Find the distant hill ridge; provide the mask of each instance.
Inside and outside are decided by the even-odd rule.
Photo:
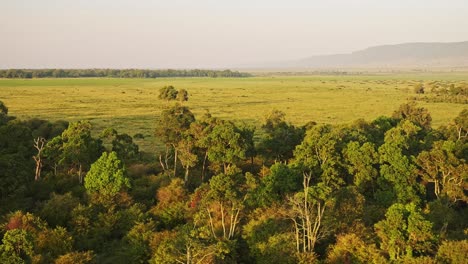
[[[313,56],[300,60],[287,62],[282,65],[275,65],[275,67],[319,68],[404,68],[413,67],[420,68],[443,67],[468,67],[468,41],[463,42],[441,43],[407,43],[401,44],[376,46],[346,54],[325,55]]]

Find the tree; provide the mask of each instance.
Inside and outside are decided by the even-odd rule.
[[[0,125],[1,125],[7,122],[8,120],[8,109],[6,105],[1,101],[0,102]]]
[[[134,143],[132,137],[127,134],[119,134],[115,129],[109,128],[101,133],[100,137],[110,139],[112,147],[110,150],[116,152],[119,158],[127,163],[135,160],[139,158],[139,149],[138,145]]]
[[[282,111],[274,110],[266,117],[265,123],[261,126],[265,134],[259,144],[259,148],[260,152],[265,158],[280,161],[287,161],[293,157],[293,151],[296,146],[300,144],[304,137],[304,129],[295,127],[295,126],[288,123],[284,120],[285,115]]]
[[[235,168],[231,168],[228,172],[228,174],[219,174],[211,178],[207,189],[204,185],[197,190],[203,193],[199,211],[197,218],[205,223],[208,222],[209,229],[213,238],[216,239],[232,240],[238,235],[238,225],[242,216],[242,212],[244,208],[244,202],[246,198],[246,187],[243,181],[243,176],[239,170]]]
[[[43,164],[42,157],[42,152],[44,148],[46,142],[44,138],[40,137],[36,138],[38,139],[34,139],[34,148],[36,148],[37,152],[37,153],[33,158],[36,164],[35,175],[35,179],[36,181],[40,179],[41,172]]]
[[[99,156],[103,149],[101,141],[91,137],[91,124],[86,121],[78,121],[80,122],[71,123],[67,129],[62,134],[59,139],[53,142],[61,141],[62,144],[60,148],[59,163],[70,166],[73,168],[78,170],[78,174],[79,182],[82,183],[83,179],[83,171],[87,169]]]
[[[341,155],[341,142],[343,137],[330,125],[317,125],[308,130],[304,139],[301,144],[297,146],[294,152],[294,163],[301,169],[308,174],[314,175],[314,182],[322,182],[327,186],[333,186],[333,188],[337,188],[345,183],[342,177],[343,167],[343,163]]]
[[[126,250],[130,256],[131,261],[134,263],[148,263],[151,257],[151,253],[150,244],[153,237],[154,232],[156,228],[154,222],[150,220],[151,221],[145,222],[137,222],[127,234],[126,234],[124,239],[128,246]]]
[[[463,264],[464,264],[468,258],[468,240],[467,239],[459,241],[444,241],[438,250],[436,258],[439,264],[440,263]]]
[[[248,220],[242,229],[242,236],[248,245],[248,249],[251,257],[254,258],[249,261],[244,261],[247,263],[255,263],[264,264],[275,263],[294,264],[299,262],[296,256],[295,240],[293,232],[290,231],[289,219],[285,219],[283,209],[280,204],[273,204],[263,208],[257,208],[248,214]]]
[[[260,196],[260,203],[265,206],[266,206],[274,202],[280,202],[284,200],[288,194],[298,191],[300,188],[301,175],[296,170],[292,169],[286,165],[281,163],[276,163],[270,167],[269,173],[265,176],[261,178],[260,186],[256,192],[257,195]]]
[[[296,247],[297,253],[306,255],[314,252],[316,243],[323,239],[328,235],[328,231],[326,227],[324,229],[326,215],[325,213],[327,209],[330,209],[331,203],[331,197],[332,189],[328,186],[322,183],[312,186],[311,185],[312,174],[304,172],[303,177],[303,191],[297,193],[293,196],[289,197],[288,202],[288,216],[294,224]]]
[[[361,145],[357,141],[353,141],[348,143],[344,151],[344,155],[345,159],[348,163],[348,170],[351,175],[353,175],[354,183],[361,191],[364,191],[370,189],[374,192],[375,184],[378,174],[377,166],[379,161],[379,157],[377,152],[373,143],[367,142]]]
[[[158,98],[167,101],[174,100],[177,98],[178,92],[172,85],[168,86],[165,86],[160,89]]]
[[[173,170],[174,172],[174,177],[176,174],[178,156],[178,150],[177,145],[182,139],[185,132],[189,129],[191,124],[195,121],[195,117],[188,107],[180,106],[181,105],[176,105],[168,109],[162,111],[155,133],[165,144],[166,148],[165,162],[160,161],[164,169],[168,169],[168,160],[169,146],[173,147],[174,153],[174,166]],[[161,161],[161,155],[160,158]]]
[[[210,161],[219,164],[223,164],[224,172],[226,174],[229,167],[239,160],[245,158],[246,152],[248,148],[247,142],[243,136],[242,132],[233,122],[221,120],[216,120],[215,124],[205,138],[201,139],[204,141],[203,145],[207,147],[207,156]]]
[[[404,204],[397,203],[389,207],[385,215],[385,219],[375,224],[375,231],[380,240],[380,245],[381,249],[387,251],[391,260],[399,260],[405,257],[422,256],[434,253],[436,239],[432,231],[432,223],[424,218],[419,209],[413,204],[404,205]]]
[[[454,122],[453,122],[457,132],[457,140],[467,139],[468,137],[468,109],[463,109],[459,114],[454,120]]]
[[[349,233],[347,234],[339,235],[337,238],[337,242],[332,246],[328,252],[326,262],[324,262],[330,264],[353,263],[365,263],[382,264],[388,262],[374,244],[368,244],[355,234],[353,233]]]
[[[0,245],[0,260],[4,263],[21,263],[30,262],[30,261],[34,254],[33,247],[33,239],[31,235],[27,231],[23,229],[13,229],[7,231],[3,237],[2,241],[2,245]]]
[[[423,187],[417,180],[416,168],[412,161],[411,154],[411,146],[415,136],[420,129],[410,121],[407,120],[397,126],[397,127],[391,129],[385,133],[385,143],[379,147],[378,151],[380,156],[380,173],[386,181],[390,182],[389,186],[383,186],[381,180],[381,185],[384,189],[388,187],[393,189],[393,193],[396,197],[398,202],[402,203],[417,202],[421,201],[419,195],[423,195],[424,191]]]
[[[115,152],[108,153],[104,152],[100,158],[96,162],[92,164],[90,169],[86,176],[84,185],[86,189],[89,193],[95,193],[101,195],[105,197],[114,197],[118,193],[125,187],[130,188],[130,184],[129,180],[126,176],[125,168],[121,161],[118,158]]]
[[[56,226],[66,226],[71,217],[72,210],[79,204],[79,199],[75,197],[69,192],[64,194],[60,194],[52,193],[49,200],[45,201],[39,213],[40,216],[47,221],[48,224],[53,227]]]
[[[82,264],[93,263],[94,255],[93,251],[78,252],[74,251],[76,252],[71,252],[60,256],[55,260],[55,264]]]
[[[59,226],[54,229],[46,229],[39,233],[36,242],[36,249],[42,256],[45,261],[50,263],[54,259],[59,256],[67,253],[72,250],[73,240],[72,236],[69,234],[65,228]]]
[[[181,102],[188,101],[189,97],[189,95],[187,91],[188,90],[182,89],[180,89],[177,94],[176,99]]]
[[[468,166],[465,160],[461,160],[456,157],[454,153],[455,149],[455,142],[449,141],[435,141],[432,150],[421,152],[417,157],[416,162],[419,167],[418,174],[422,176],[423,180],[434,184],[434,193],[438,199],[446,197],[453,203],[457,202],[459,200],[468,201],[468,198],[465,194],[465,190],[468,189]]]
[[[196,139],[189,132],[191,131],[187,131],[187,132],[183,134],[182,139],[178,142],[177,147],[178,153],[178,157],[181,163],[181,164],[185,169],[184,180],[185,184],[187,184],[189,179],[189,172],[190,168],[194,167],[198,161],[198,157],[194,151],[196,143]]]
[[[400,105],[399,109],[394,112],[392,116],[394,118],[404,120],[408,120],[421,127],[422,128],[426,129],[430,129],[431,128],[431,124],[432,118],[429,113],[427,109],[422,107],[417,107],[416,103],[413,102]]]
[[[152,208],[151,211],[157,218],[160,223],[165,227],[173,227],[185,223],[187,211],[188,195],[187,191],[184,187],[184,183],[180,178],[175,178],[171,180],[169,185],[159,188],[156,194],[157,201],[157,205]]]
[[[149,263],[160,264],[171,264],[175,263],[186,264],[193,264],[216,263],[216,257],[222,259],[229,249],[224,241],[215,242],[200,237],[196,228],[189,224],[178,227],[173,232],[160,232],[158,235],[158,241],[154,256]]]
[[[26,188],[27,184],[33,181],[31,174],[34,169],[34,162],[32,158],[33,154],[33,139],[31,135],[31,130],[18,120],[9,120],[5,125],[0,124],[0,197],[4,198],[22,189]]]

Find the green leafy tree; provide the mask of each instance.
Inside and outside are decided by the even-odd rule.
[[[294,225],[296,246],[296,250],[299,255],[306,257],[311,254],[313,255],[316,244],[328,236],[330,226],[327,225],[327,214],[331,207],[332,203],[331,197],[333,189],[322,181],[316,185],[311,185],[312,174],[308,173],[303,173],[303,191],[297,193],[290,197],[289,197],[287,205],[287,215],[289,219],[291,219]]]
[[[394,112],[392,116],[394,118],[402,120],[408,120],[421,127],[425,129],[429,129],[431,128],[431,124],[432,118],[429,113],[427,109],[422,107],[419,107],[413,102],[409,103],[403,104],[399,107],[399,109]]]
[[[434,193],[437,198],[447,198],[454,203],[460,200],[468,201],[468,197],[464,194],[468,187],[468,166],[465,160],[458,159],[455,155],[455,142],[447,141],[438,141],[434,143],[432,150],[424,151],[419,154],[416,160],[417,164],[420,168],[418,172],[426,182],[434,183]]]
[[[178,92],[172,85],[168,86],[165,86],[160,89],[158,98],[167,101],[174,100],[177,98]]]
[[[216,120],[216,124],[212,128],[212,129],[202,140],[204,141],[203,145],[207,146],[207,157],[209,161],[222,165],[224,169],[224,173],[226,174],[229,167],[238,161],[246,157],[246,153],[248,146],[246,140],[243,136],[242,132],[233,122],[221,120]]]
[[[261,178],[260,185],[256,192],[260,199],[260,204],[264,205],[268,205],[274,202],[280,202],[284,200],[288,194],[298,191],[300,188],[301,174],[296,170],[292,169],[286,165],[281,163],[276,163],[270,167],[269,173],[265,176]]]
[[[272,204],[271,206],[257,209],[249,213],[248,220],[242,229],[242,236],[248,245],[249,251],[252,258],[249,262],[262,264],[277,263],[294,264],[298,262],[296,255],[295,241],[294,234],[290,230],[290,224],[288,220],[284,218],[284,211],[280,204]]]
[[[34,154],[32,146],[33,144],[33,140],[30,129],[17,120],[12,120],[2,126],[0,123],[0,197],[4,198],[15,193],[21,192],[28,184],[34,180],[34,175],[30,172],[34,172],[34,162],[32,158]]]
[[[439,248],[437,254],[436,258],[438,263],[451,264],[461,264],[465,263],[468,258],[468,240],[464,240],[456,241],[444,241]]]
[[[54,229],[46,229],[39,233],[36,240],[36,249],[38,253],[40,253],[44,261],[49,263],[59,256],[67,253],[72,250],[73,243],[73,239],[71,235],[67,231],[65,228],[59,226]]]
[[[119,134],[115,129],[109,128],[101,133],[100,137],[110,139],[112,147],[110,150],[116,152],[119,158],[127,163],[138,159],[140,154],[138,145],[133,142],[133,138],[127,134]]]
[[[108,153],[104,152],[100,158],[96,162],[92,164],[90,169],[86,176],[84,185],[87,191],[92,194],[98,194],[105,197],[113,197],[123,189],[126,187],[130,188],[129,178],[126,177],[126,172],[125,168],[123,164],[118,158],[115,152]]]
[[[95,255],[92,251],[85,251],[83,252],[71,252],[60,256],[56,259],[54,263],[57,264],[85,264],[94,263],[94,259]]]
[[[295,126],[288,123],[284,120],[285,115],[282,111],[274,110],[266,116],[265,122],[262,126],[265,135],[260,142],[258,147],[262,155],[267,159],[273,159],[279,161],[287,161],[293,157],[293,151],[296,146],[300,144],[304,137],[304,129],[295,127]]]
[[[386,186],[392,186],[393,193],[396,197],[397,201],[401,203],[416,202],[420,202],[420,197],[424,192],[423,186],[417,181],[416,167],[413,162],[413,158],[410,154],[412,141],[420,128],[409,121],[404,121],[397,127],[393,128],[386,132],[385,137],[385,143],[379,147],[380,163],[380,173],[387,182],[391,183]],[[383,188],[388,188],[385,186],[380,186]]]
[[[364,263],[383,264],[388,262],[378,249],[376,248],[375,244],[369,244],[362,240],[360,237],[353,233],[346,234],[340,235],[337,238],[337,242],[333,245],[331,247],[327,254],[326,263],[330,264],[353,263]]]
[[[64,194],[60,194],[52,193],[50,199],[45,202],[40,211],[39,214],[42,218],[46,220],[49,225],[54,226],[66,226],[71,217],[71,213],[74,208],[79,205],[79,199],[75,197],[69,192]]]
[[[5,124],[8,120],[8,109],[6,105],[1,101],[0,102],[0,125],[1,125]]]
[[[468,137],[468,109],[463,109],[459,114],[454,120],[454,125],[456,129],[457,135],[457,140],[467,139]]]
[[[345,183],[342,176],[344,171],[340,148],[342,136],[334,131],[332,125],[317,125],[308,130],[302,143],[296,147],[294,154],[294,163],[306,173],[314,175],[314,182],[322,182],[327,186],[333,186],[333,188],[337,188]]]
[[[169,170],[168,163],[168,155],[170,146],[174,151],[174,168],[173,166],[174,175],[176,175],[177,164],[178,156],[178,150],[177,146],[182,139],[185,132],[189,130],[191,123],[195,122],[195,117],[188,107],[180,106],[181,105],[176,105],[168,109],[162,111],[159,121],[156,128],[156,136],[166,145],[166,149],[165,159],[163,163],[160,155],[161,164],[165,170]]]
[[[13,229],[7,231],[3,237],[2,241],[2,245],[0,245],[0,259],[4,263],[25,263],[30,262],[32,257],[34,256],[33,245],[33,239],[31,235],[26,230],[22,229]]]
[[[211,235],[215,239],[233,240],[238,234],[239,229],[238,225],[243,215],[243,211],[245,207],[244,203],[246,196],[246,186],[244,182],[244,177],[238,169],[232,168],[225,174],[219,174],[211,178],[208,186],[203,186],[198,189],[203,193],[199,207],[197,219],[202,223],[209,228]]]
[[[60,153],[58,163],[72,168],[77,170],[79,180],[81,184],[83,180],[83,171],[87,170],[92,163],[97,159],[102,152],[103,149],[101,141],[94,139],[91,135],[91,124],[86,121],[78,121],[80,122],[70,123],[69,127],[63,132],[59,139],[53,140],[50,146],[48,143],[45,148],[52,147],[56,148],[59,147]],[[52,151],[44,150],[44,152],[49,153]],[[60,144],[61,141],[61,146],[56,144]]]
[[[176,228],[173,232],[161,234],[153,257],[150,262],[156,264],[168,264],[177,263],[192,264],[215,263],[218,261],[222,261],[225,255],[229,252],[229,248],[226,242],[219,241],[217,242],[202,237],[198,234],[198,230],[191,225],[187,224]]]
[[[151,221],[145,222],[137,222],[127,234],[126,234],[124,239],[128,245],[126,250],[129,255],[132,262],[135,263],[148,263],[151,257],[151,250],[150,246],[154,233],[156,229],[154,222],[150,220]]]
[[[405,258],[410,258],[414,256],[421,256],[434,254],[436,238],[432,232],[432,223],[424,218],[419,209],[413,204],[404,205],[399,203],[396,203],[389,208],[385,214],[386,218],[375,225],[375,231],[380,240],[380,245],[381,249],[386,251],[389,255],[391,260],[399,260]]]
[[[353,141],[348,143],[344,152],[345,161],[348,163],[348,170],[351,175],[353,175],[353,182],[361,191],[365,191],[371,189],[373,193],[374,191],[378,175],[378,169],[379,157],[374,144],[369,142],[367,142],[361,145],[357,141]]]

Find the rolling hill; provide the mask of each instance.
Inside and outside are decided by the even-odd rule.
[[[273,63],[263,66],[274,68],[315,68],[319,69],[348,68],[439,68],[468,67],[468,41],[463,42],[445,43],[408,43],[393,45],[385,45],[372,47],[347,54],[321,55],[308,57],[297,61],[290,61],[279,63]]]

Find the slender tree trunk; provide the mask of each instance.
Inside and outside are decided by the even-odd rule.
[[[169,149],[167,144],[165,147],[165,161],[166,169],[169,169],[168,162],[169,154],[168,156]]]
[[[217,238],[214,228],[213,220],[211,215],[211,211],[210,213],[209,209],[207,209],[208,215],[209,215],[210,223],[211,230],[214,238],[217,239]]]
[[[206,162],[208,157],[208,151],[206,151],[205,154],[204,160],[203,162],[202,169],[201,182],[203,183],[205,175]]]
[[[224,208],[222,204],[223,203],[220,203],[221,209],[221,218],[223,230],[223,237],[226,238],[227,238],[226,235],[225,218],[224,220],[225,213],[224,212]]]
[[[36,156],[34,157],[33,157],[35,161],[36,165],[35,174],[35,181],[37,181],[41,178],[40,177],[42,166],[42,162],[40,158],[37,158]]]
[[[82,166],[80,162],[79,166],[78,175],[79,179],[79,183],[81,184],[83,183],[82,172]]]
[[[176,177],[177,161],[178,152],[177,148],[174,147],[174,177]]]
[[[162,155],[159,155],[159,161],[161,166],[164,172],[166,170],[165,166],[162,160]]]
[[[39,137],[36,139],[34,139],[34,146],[37,150],[37,154],[32,158],[35,160],[36,167],[35,172],[35,181],[37,181],[40,179],[42,167],[43,166],[41,154],[42,154],[42,151],[46,142],[45,138]]]
[[[187,184],[189,175],[189,166],[187,165],[185,170],[185,174],[184,178],[185,184]]]

